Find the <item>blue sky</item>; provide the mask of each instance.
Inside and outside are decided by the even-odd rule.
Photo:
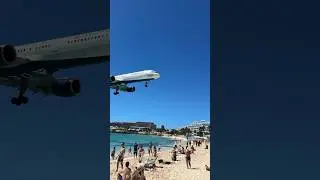
[[[80,78],[82,85],[82,92],[78,97],[70,98],[48,97],[43,99],[41,95],[32,96],[28,92],[29,103],[21,107],[10,104],[10,98],[17,95],[15,89],[0,86],[1,99],[0,104],[0,160],[0,179],[84,179],[106,179],[107,173],[107,168],[105,152],[105,145],[107,138],[104,127],[110,116],[105,112],[108,107],[107,91],[108,87],[104,82],[108,75],[108,68],[106,64],[94,65],[60,72],[55,75],[59,76]],[[108,28],[109,18],[107,14],[109,2],[96,0],[79,2],[75,0],[63,1],[65,0],[47,1],[34,0],[29,2],[19,0],[15,1],[8,1],[1,5],[9,8],[3,8],[1,13],[9,15],[2,19],[4,25],[0,29],[0,44],[21,44],[64,36],[68,36],[77,33],[93,31]]]
[[[209,120],[210,114],[210,88],[209,79],[210,74],[209,7],[209,0],[196,1],[194,0],[177,0],[173,1],[169,0],[158,1],[154,0],[122,0],[122,1],[111,1],[111,66],[110,73],[114,75],[148,69],[152,69],[158,71],[161,75],[160,79],[152,81],[149,88],[145,88],[143,83],[135,84],[136,88],[136,92],[132,94],[125,93],[115,96],[111,93],[110,103],[111,101],[110,117],[111,121],[151,121],[169,128],[176,128],[187,124],[195,120]]]

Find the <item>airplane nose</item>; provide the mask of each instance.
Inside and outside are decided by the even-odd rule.
[[[156,73],[155,76],[156,79],[160,78],[160,74],[158,73]]]

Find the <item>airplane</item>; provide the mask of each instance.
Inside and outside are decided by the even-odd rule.
[[[78,95],[80,92],[80,80],[75,78],[58,78],[53,75],[59,70],[106,62],[110,60],[109,45],[109,29],[86,33],[39,42],[32,43],[23,45],[15,46],[9,44],[0,46],[0,85],[18,88],[18,97],[11,97],[11,103],[18,106],[23,104],[27,104],[29,100],[24,95],[27,90],[30,90],[34,93],[41,93],[46,96],[51,95],[62,97],[72,97]]]
[[[140,71],[131,73],[114,76],[111,76],[109,82],[110,87],[113,89],[115,89],[114,95],[118,95],[119,93],[119,91],[130,92],[135,92],[135,88],[134,86],[130,87],[126,85],[137,82],[145,82],[145,87],[148,87],[149,82],[152,80],[154,80],[160,78],[160,74],[157,72],[153,70],[143,70],[145,71]]]

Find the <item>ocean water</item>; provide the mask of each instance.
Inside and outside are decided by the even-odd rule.
[[[145,135],[131,134],[111,133],[110,136],[110,152],[112,151],[113,147],[116,147],[116,151],[120,149],[120,146],[122,142],[124,142],[127,149],[131,146],[132,150],[133,150],[133,145],[136,141],[137,144],[141,144],[145,149],[145,152],[147,150],[146,148],[149,146],[150,142],[158,147],[159,147],[162,149],[166,149],[170,148],[174,145],[174,141],[172,139],[164,137],[151,135]]]

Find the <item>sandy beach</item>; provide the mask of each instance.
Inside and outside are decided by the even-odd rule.
[[[159,164],[157,160],[156,165],[161,166],[164,168],[157,168],[153,170],[145,171],[144,172],[146,180],[179,180],[183,179],[194,180],[210,180],[210,172],[205,169],[205,165],[208,165],[210,168],[210,144],[209,149],[205,149],[205,145],[203,144],[199,147],[195,147],[196,151],[191,156],[191,164],[192,168],[187,170],[185,158],[185,155],[181,154],[178,154],[177,159],[178,161],[174,162],[169,165],[163,164]],[[116,165],[116,160],[112,160],[110,163],[110,180],[117,180]],[[166,161],[171,161],[171,153],[168,151],[163,151],[158,154],[158,159],[162,159]],[[130,164],[130,169],[134,170],[139,160],[133,158],[129,156],[124,159],[124,163],[129,160]],[[144,160],[150,156],[147,154],[144,155]],[[119,171],[122,169],[119,167]]]

